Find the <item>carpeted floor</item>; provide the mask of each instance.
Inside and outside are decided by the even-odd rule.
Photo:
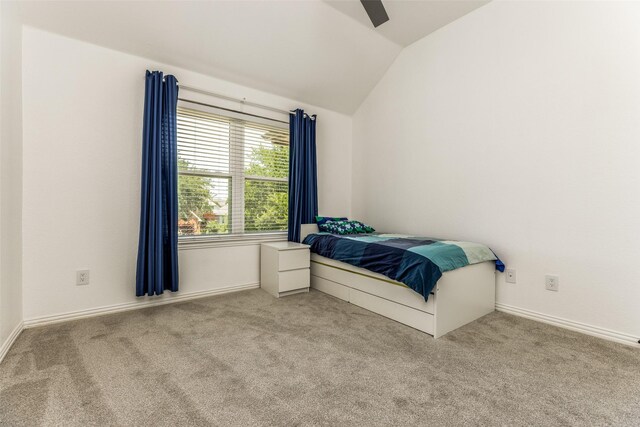
[[[0,367],[0,425],[29,425],[174,425],[438,425],[640,425],[640,350],[500,313],[491,314],[438,340],[400,324],[318,292],[275,299],[260,289],[94,318],[24,331]]]

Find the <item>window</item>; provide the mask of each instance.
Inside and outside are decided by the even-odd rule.
[[[177,113],[179,236],[212,235],[232,235],[287,231],[289,132],[285,123],[282,127],[267,123],[220,115],[188,108],[178,107]]]

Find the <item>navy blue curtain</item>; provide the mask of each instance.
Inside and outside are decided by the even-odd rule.
[[[314,223],[318,212],[317,183],[316,138],[316,115],[308,116],[302,109],[297,109],[294,114],[290,115],[290,145],[289,168],[289,193],[288,216],[288,241],[300,242],[300,224]]]
[[[176,78],[171,75],[163,76],[163,72],[153,71],[146,71],[142,152],[141,205],[139,243],[138,249],[136,283],[136,296],[163,294],[164,290],[178,291],[178,229],[177,160],[177,119],[176,115],[178,90]]]

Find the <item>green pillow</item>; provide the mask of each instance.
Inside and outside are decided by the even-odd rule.
[[[375,231],[373,228],[359,221],[351,220],[338,220],[334,221],[328,221],[323,224],[319,226],[320,230],[334,234],[342,235],[355,234],[362,234],[371,233]]]
[[[326,222],[331,221],[345,221],[349,219],[346,217],[330,217],[316,216],[315,219],[319,227],[323,226]]]

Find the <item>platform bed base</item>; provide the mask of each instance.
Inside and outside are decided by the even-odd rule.
[[[438,338],[495,310],[495,266],[493,262],[488,262],[467,266],[444,274],[426,303],[422,296],[410,289],[381,275],[318,255],[311,254],[311,287],[315,289],[399,322],[424,332]]]

